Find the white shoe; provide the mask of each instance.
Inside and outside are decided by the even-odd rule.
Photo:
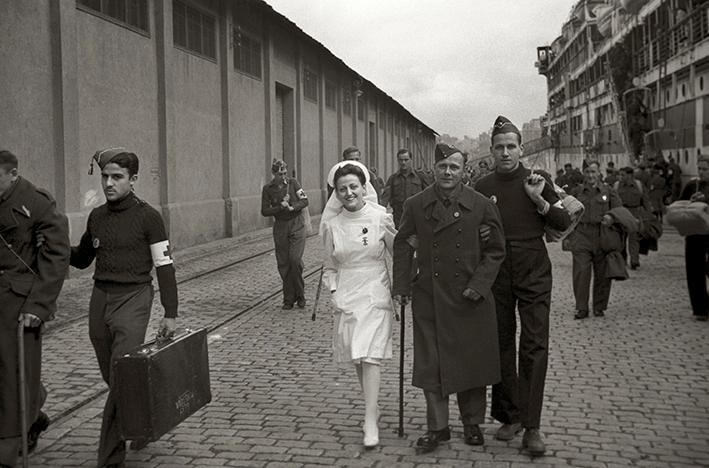
[[[364,433],[363,444],[365,448],[370,449],[376,447],[379,443],[379,437],[378,426],[375,425],[373,428],[367,429],[365,425],[364,429]]]

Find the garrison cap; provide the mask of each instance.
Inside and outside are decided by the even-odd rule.
[[[498,116],[493,125],[492,136],[493,137],[498,134],[509,133],[514,133],[518,135],[521,142],[521,134],[519,130],[510,120],[505,117],[500,115]]]
[[[435,148],[435,157],[434,155],[435,163],[450,156],[456,153],[463,155],[462,151],[453,146],[449,145],[445,143],[438,143]]]
[[[120,154],[127,153],[126,149],[122,147],[112,147],[99,150],[92,156],[90,163],[89,175],[93,174],[93,168],[94,160],[99,166],[102,170],[112,159]]]

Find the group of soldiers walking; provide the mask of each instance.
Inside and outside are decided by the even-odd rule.
[[[391,208],[395,229],[390,296],[402,306],[411,303],[414,336],[413,385],[424,390],[427,415],[427,431],[415,442],[418,453],[430,452],[451,438],[448,409],[449,395],[456,394],[467,445],[484,445],[481,427],[486,410],[486,385],[492,385],[491,415],[501,423],[494,436],[507,442],[523,431],[522,448],[535,457],[546,453],[540,428],[549,351],[549,319],[553,275],[544,239],[547,230],[566,231],[578,222],[569,243],[573,258],[573,284],[576,320],[606,314],[610,289],[608,250],[623,251],[628,237],[631,268],[638,268],[639,234],[621,207],[635,220],[651,209],[648,195],[629,167],[622,169],[612,186],[602,181],[599,163],[592,161],[585,166],[581,181],[573,167],[559,175],[571,194],[586,208],[579,220],[574,220],[549,176],[524,168],[521,133],[513,123],[501,116],[494,122],[490,150],[494,160],[493,170],[475,181],[475,189],[466,184],[466,156],[454,146],[439,143],[435,149],[434,180],[413,169],[411,151],[402,149],[396,154],[399,170],[384,183],[372,172],[349,178],[361,193],[365,178],[379,204]],[[104,409],[97,463],[98,467],[123,467],[126,448],[121,434],[112,364],[115,359],[144,341],[154,294],[151,273],[154,266],[165,313],[157,332],[161,335],[175,333],[178,307],[176,280],[169,241],[161,215],[133,193],[139,170],[138,156],[122,148],[111,148],[95,153],[90,164],[98,163],[106,203],[91,211],[79,245],[70,246],[66,216],[59,212],[51,195],[20,176],[18,158],[9,151],[0,151],[0,337],[0,468],[14,467],[19,455],[27,456],[51,421],[41,410],[46,394],[41,382],[41,342],[44,323],[52,319],[68,266],[87,269],[95,260],[94,285],[89,306],[89,335],[109,393]],[[302,258],[308,226],[308,196],[282,160],[272,162],[273,180],[263,187],[261,214],[275,217],[273,232],[278,270],[283,282],[283,310],[306,307]],[[704,284],[707,268],[707,236],[687,237],[687,275],[692,305],[699,320],[706,320],[709,301]],[[709,196],[709,158],[699,159],[700,180],[686,188],[680,198],[705,201]],[[352,146],[343,152],[344,161],[360,161],[360,151]],[[136,440],[131,447],[141,449],[148,441]],[[591,309],[589,305],[591,276],[594,284]],[[367,246],[366,227],[361,234]],[[516,342],[518,317],[521,329]]]
[[[520,161],[524,149],[518,128],[503,116],[494,123],[491,147],[496,169],[478,180],[475,191],[466,184],[465,156],[457,148],[443,144],[436,145],[434,171],[436,181],[428,181],[411,168],[411,151],[402,148],[397,154],[399,171],[390,176],[378,197],[379,204],[390,207],[397,230],[393,248],[392,297],[401,304],[412,304],[414,337],[413,385],[424,390],[427,409],[427,431],[416,443],[417,452],[429,452],[451,437],[448,414],[449,394],[456,393],[464,429],[464,441],[471,445],[483,445],[484,437],[480,427],[486,411],[486,385],[493,385],[492,416],[502,423],[494,436],[501,440],[511,440],[524,430],[523,448],[533,455],[542,455],[546,449],[540,430],[544,385],[548,361],[549,317],[552,283],[551,265],[543,238],[545,225],[563,231],[569,227],[571,221],[550,181],[524,167]],[[262,215],[275,214],[274,240],[284,251],[276,256],[284,259],[288,254],[279,225],[283,222],[279,214],[292,213],[299,208],[289,203],[285,188],[297,186],[294,178],[282,184],[277,173],[283,162],[274,160],[274,179],[263,190]],[[279,261],[279,271],[302,271],[302,261],[293,259],[287,269]],[[284,309],[290,309],[292,297],[285,293],[289,277],[281,272],[284,285]],[[516,343],[516,313],[522,322],[519,350]],[[354,150],[349,147],[342,156],[346,161]]]

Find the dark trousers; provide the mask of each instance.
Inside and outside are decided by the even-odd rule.
[[[539,428],[540,424],[544,390],[548,361],[549,317],[552,282],[551,265],[544,242],[540,239],[522,242],[511,241],[507,243],[507,254],[492,289],[495,299],[497,316],[501,366],[501,382],[492,386],[491,415],[500,422],[510,424],[521,422],[524,427]],[[518,353],[516,346],[516,313],[518,309],[520,319],[521,331]]]
[[[2,420],[2,435],[0,439],[0,464],[12,466],[16,464],[21,445],[21,429],[19,395],[18,359],[17,348],[16,328],[12,327],[0,334],[1,339],[10,347],[3,347],[0,357],[0,376],[2,383],[0,387],[0,396],[2,407],[2,414],[8,416]],[[41,382],[41,362],[42,342],[40,328],[25,328],[24,334],[25,368],[25,388],[28,405],[26,418],[28,431],[32,424],[37,418],[46,398],[46,391]],[[18,322],[14,321],[13,326]]]
[[[109,464],[121,464],[125,457],[125,442],[122,436],[116,403],[115,385],[112,373],[112,364],[116,359],[144,342],[154,294],[152,284],[148,283],[134,290],[126,292],[110,292],[94,287],[90,301],[89,320],[89,334],[103,379],[110,386],[104,409],[98,453],[98,468]]]
[[[706,279],[709,274],[709,235],[693,235],[685,237],[685,263],[687,284],[693,315],[698,316],[705,316],[709,315],[709,298],[707,294]]]
[[[483,386],[456,393],[461,419],[464,425],[475,425],[483,423],[486,407],[486,387]],[[433,431],[444,430],[449,424],[449,396],[434,392],[424,391],[424,395],[426,400],[427,422],[428,430]]]
[[[304,287],[303,270],[304,266],[302,260],[306,238],[303,216],[298,216],[289,220],[276,220],[273,227],[273,233],[278,270],[283,284],[284,303],[293,305],[299,298],[304,298]]]
[[[639,241],[639,237],[637,232],[633,232],[628,234],[627,239],[628,255],[629,253],[630,261],[631,265],[639,265],[639,248],[640,246]]]
[[[593,276],[593,309],[605,311],[607,309],[611,288],[611,280],[606,277],[606,253],[600,248],[600,223],[598,224],[579,224],[576,230],[572,255],[572,274],[573,288],[576,304],[576,311],[588,311],[591,282]]]

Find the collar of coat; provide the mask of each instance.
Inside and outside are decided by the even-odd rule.
[[[475,191],[461,184],[459,186],[460,190],[455,198],[450,201],[456,201],[458,205],[463,206],[468,210],[472,210],[474,206],[474,192]],[[441,200],[438,195],[435,189],[435,183],[430,186],[421,193],[422,201],[422,205],[426,207],[433,204],[435,202]]]
[[[475,204],[475,191],[461,184],[458,193],[453,197],[452,202],[453,211],[443,207],[441,199],[436,192],[434,184],[421,192],[422,202],[426,219],[434,219],[437,223],[434,229],[435,233],[455,223],[461,218],[461,214],[458,210],[464,209],[468,211],[472,211]]]

